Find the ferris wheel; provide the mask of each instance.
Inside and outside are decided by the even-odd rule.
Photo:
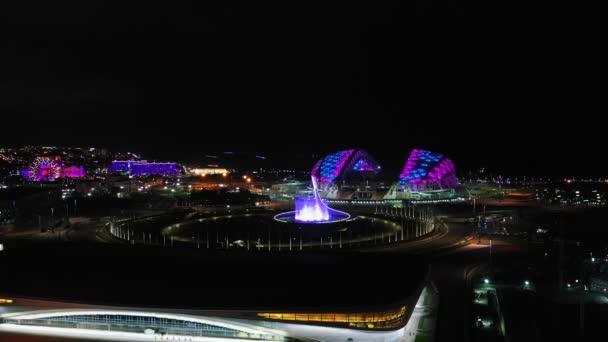
[[[48,158],[44,157],[39,157],[34,160],[29,169],[30,173],[29,179],[36,181],[53,181],[59,177],[59,168],[58,164],[54,161]]]

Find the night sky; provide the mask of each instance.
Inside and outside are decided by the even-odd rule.
[[[392,167],[401,164],[412,147],[427,148],[448,154],[462,171],[483,166],[504,174],[606,176],[605,128],[601,120],[606,110],[606,57],[601,29],[572,20],[579,8],[496,4],[470,3],[463,5],[419,1],[417,5],[397,2],[339,7],[284,4],[213,7],[170,3],[131,7],[86,3],[78,7],[53,5],[3,9],[3,21],[10,23],[3,31],[0,58],[0,147],[24,144],[105,146],[117,150],[136,150],[158,158],[194,160],[206,151],[258,151],[289,159],[289,150],[302,153],[327,152],[353,146],[369,150],[382,163]]]

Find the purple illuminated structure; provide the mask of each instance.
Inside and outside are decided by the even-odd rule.
[[[318,161],[313,168],[311,175],[318,180],[320,189],[324,190],[330,187],[337,179],[342,178],[351,173],[378,173],[381,169],[380,165],[364,150],[352,149],[337,152],[326,156]]]
[[[414,190],[439,189],[454,188],[457,184],[457,179],[455,173],[455,167],[452,161],[441,154],[419,149],[413,149],[400,175],[399,180],[401,184],[408,186]]]
[[[34,160],[29,169],[29,172],[27,176],[29,180],[36,181],[54,181],[55,179],[60,177],[60,166],[53,160],[49,158],[45,157],[39,157]]]
[[[85,170],[83,166],[78,167],[74,166],[69,166],[71,167],[66,167],[62,168],[61,175],[62,177],[71,178],[81,178],[86,176],[86,174]]]
[[[312,180],[313,189],[312,194],[298,195],[295,199],[295,211],[282,213],[275,216],[275,220],[283,222],[310,223],[330,223],[342,221],[349,219],[350,215],[347,213],[330,208],[323,202],[318,193],[317,182],[313,175]]]
[[[61,161],[56,161],[47,157],[40,157],[35,159],[28,169],[21,170],[20,174],[31,181],[53,181],[59,178],[80,178],[86,176],[85,170],[83,166],[78,167],[74,166],[64,167],[60,165]]]
[[[83,166],[78,167],[74,166],[66,167],[61,166],[61,161],[56,161],[47,157],[37,157],[28,169],[21,170],[20,174],[31,181],[53,181],[59,178],[65,177],[66,178],[79,178],[87,176]]]
[[[162,175],[177,175],[181,173],[181,171],[176,163],[149,163],[145,161],[113,161],[109,167],[107,172],[128,172],[132,176]]]

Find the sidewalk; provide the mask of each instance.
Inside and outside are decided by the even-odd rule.
[[[405,328],[404,336],[401,341],[404,342],[429,342],[434,341],[436,324],[437,324],[437,310],[439,303],[439,294],[432,285],[427,285],[423,290],[421,295]]]

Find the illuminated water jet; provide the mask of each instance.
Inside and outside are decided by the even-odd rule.
[[[319,196],[317,182],[313,175],[312,180],[313,189],[312,194],[301,194],[296,196],[295,201],[295,211],[282,213],[275,216],[275,220],[283,222],[310,223],[331,223],[346,220],[351,216],[347,213],[330,208],[329,208]]]

